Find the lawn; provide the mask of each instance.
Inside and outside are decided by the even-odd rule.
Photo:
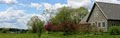
[[[79,34],[81,33],[71,35],[65,36],[61,34],[63,33],[54,33],[46,34],[46,33],[42,35],[42,38],[120,38],[120,35],[111,35],[104,33],[106,34],[100,35],[88,34]]]
[[[61,33],[57,32],[53,32],[51,33],[47,34],[49,33],[43,33],[41,37],[42,38],[120,38],[120,35],[107,35],[109,34],[98,35],[88,34],[89,35],[82,34],[78,34],[80,33],[71,35],[66,36],[62,35],[64,33],[59,32]],[[0,38],[37,38],[37,34],[30,33],[28,34],[29,33],[21,34],[16,34],[4,33],[0,33]]]
[[[32,33],[28,34],[24,33],[26,34],[17,34],[5,33],[0,33],[0,38],[37,38],[37,35]]]

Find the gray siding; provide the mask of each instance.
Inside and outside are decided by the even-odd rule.
[[[107,20],[104,16],[103,14],[98,7],[99,6],[95,6],[95,8],[94,8],[92,13],[88,21],[88,23],[92,23],[91,24],[95,23],[95,24],[98,28],[99,29],[104,29],[104,31],[107,31]],[[105,22],[105,27],[102,27],[102,23]],[[101,23],[101,27],[98,27],[98,23]]]

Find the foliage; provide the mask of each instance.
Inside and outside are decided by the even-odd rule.
[[[28,28],[30,31],[31,29],[33,33],[36,33],[37,31],[36,25],[35,24],[36,20],[34,19],[37,19],[36,16],[34,16],[28,21],[27,26],[28,24]]]
[[[28,33],[32,33],[32,30],[29,29],[27,32]]]
[[[54,25],[50,22],[46,23],[44,26],[46,27],[44,27],[46,31],[50,32],[53,31],[51,32],[55,31],[54,32],[62,31],[63,28],[62,25],[57,25],[59,26]]]
[[[53,25],[57,26],[57,28],[61,28],[58,30],[61,30],[65,32],[65,34],[69,34],[70,31],[70,33],[74,31],[75,33],[77,27],[78,29],[78,26],[77,25],[86,14],[88,12],[86,8],[82,7],[75,9],[73,9],[68,7],[64,7],[62,8],[57,12],[56,16],[51,19],[50,22],[51,20],[52,26],[51,23],[50,25],[49,23],[50,26],[47,27],[51,27],[51,28],[55,26],[53,26],[52,25]]]
[[[58,25],[62,22],[68,19],[73,20],[76,24],[80,22],[83,17],[87,14],[88,10],[86,8],[82,7],[75,9],[67,7],[64,7],[60,9],[57,13],[55,17],[54,17],[50,20],[54,25]]]
[[[28,23],[29,26],[32,26],[32,29],[33,33],[38,33],[38,37],[40,37],[43,29],[43,22],[37,17],[39,16],[33,16],[29,22]]]
[[[51,21],[54,25],[58,25],[62,22],[68,19],[70,19],[71,10],[69,8],[65,7],[61,8],[60,10],[56,15],[56,16],[51,19]]]
[[[109,30],[109,34],[112,35],[120,35],[120,26],[111,26]]]
[[[38,29],[42,29],[43,25],[43,22],[37,17],[39,16],[34,16],[29,20],[31,21],[28,21],[27,25],[29,26],[29,30],[31,30],[32,29],[33,33],[36,33]],[[32,28],[30,28],[31,26]]]
[[[84,15],[85,17],[88,12],[88,10],[86,8],[82,7],[79,8],[75,9],[72,9],[72,13],[71,16],[72,20],[74,20],[76,24],[80,22],[81,20],[82,18],[83,20]]]
[[[3,30],[2,28],[0,32],[3,33],[8,33],[9,31],[9,29],[7,28],[3,28]]]
[[[43,28],[43,22],[41,20],[37,20],[36,22],[37,26],[37,29],[38,37],[41,37],[42,32]]]
[[[77,28],[73,21],[67,20],[65,20],[65,21],[61,23],[61,25],[63,28],[63,29],[64,34],[62,35],[67,35],[74,34],[75,33]]]
[[[49,22],[44,25],[45,26],[45,30],[50,31],[52,31],[51,27],[52,29],[54,27],[52,23]]]

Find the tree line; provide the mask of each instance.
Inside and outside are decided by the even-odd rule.
[[[47,20],[46,24],[45,21],[41,21],[41,20],[38,16],[34,16],[29,20],[27,25],[30,26],[31,31],[34,33],[38,33],[38,35],[41,35],[41,33],[43,30],[48,32],[53,31],[59,31],[64,32],[64,35],[71,33],[69,32],[74,32],[77,28],[77,24],[79,24],[79,23],[83,17],[87,14],[88,10],[86,8],[82,7],[74,9],[72,8],[67,7],[63,7],[61,8],[57,11],[53,17],[50,16],[50,18],[45,18],[50,20]],[[53,15],[51,12],[50,15]],[[46,10],[45,12],[47,12]]]

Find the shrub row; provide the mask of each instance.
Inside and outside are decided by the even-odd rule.
[[[25,33],[29,30],[22,29],[10,28],[0,28],[0,33]]]
[[[111,26],[109,29],[109,34],[112,35],[120,35],[120,26]]]

